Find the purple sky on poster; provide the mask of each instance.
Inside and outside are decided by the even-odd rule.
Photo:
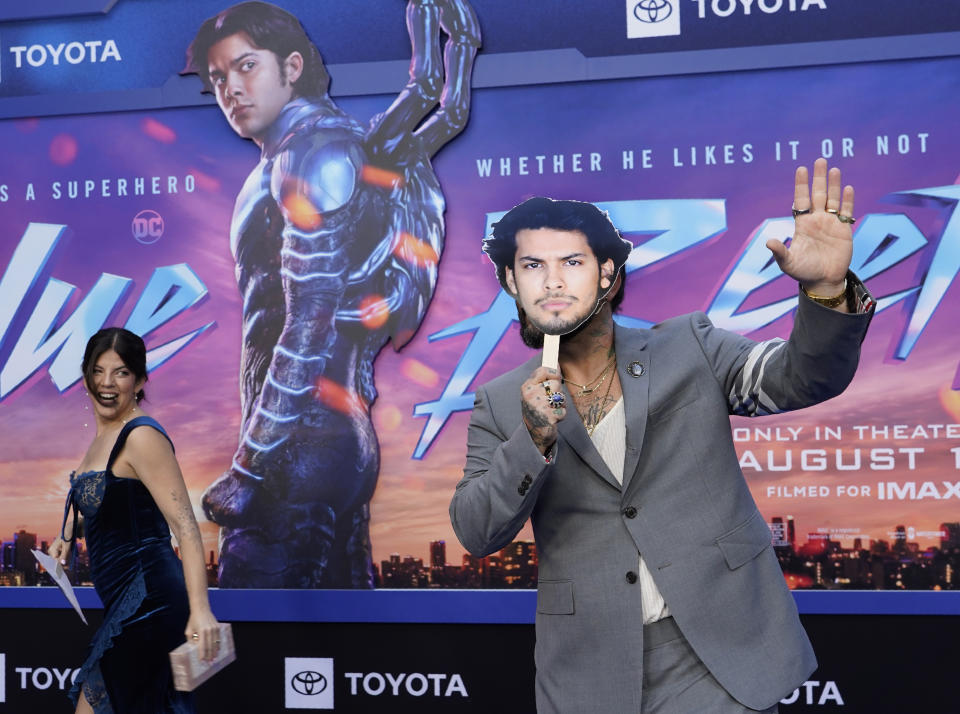
[[[960,173],[960,139],[954,129],[960,110],[960,60],[936,60],[476,91],[469,127],[433,161],[447,197],[447,235],[436,295],[418,335],[399,355],[387,347],[377,361],[374,417],[381,443],[382,465],[371,528],[375,562],[394,552],[426,558],[428,541],[446,539],[449,562],[459,562],[461,552],[449,524],[446,507],[462,466],[467,413],[454,415],[421,460],[411,459],[425,421],[412,416],[415,404],[438,398],[471,338],[467,334],[428,343],[429,335],[486,310],[499,290],[491,267],[479,250],[487,215],[538,194],[602,202],[660,199],[724,199],[727,230],[715,238],[630,275],[623,314],[653,321],[708,306],[753,232],[765,219],[788,216],[794,166],[818,157],[827,141],[857,194],[856,215],[904,212],[932,243],[868,282],[878,297],[918,285],[950,206],[902,206],[885,199],[893,193],[956,184]],[[109,321],[122,324],[156,267],[186,262],[210,291],[205,299],[147,337],[149,348],[212,322],[217,324],[156,371],[147,387],[149,411],[170,429],[194,500],[231,460],[238,428],[239,302],[226,233],[235,194],[257,158],[256,147],[234,136],[215,108],[1,122],[0,271],[4,270],[30,221],[69,226],[38,285],[52,277],[78,286],[63,315],[69,315],[103,272],[133,280]],[[888,359],[910,313],[909,300],[877,315],[867,338],[859,374],[844,396],[800,414],[736,423],[741,454],[752,453],[744,469],[765,517],[793,515],[799,539],[822,528],[836,537],[891,540],[896,524],[933,534],[942,522],[960,521],[960,497],[945,486],[960,481],[958,438],[925,427],[960,423],[960,393],[950,390],[960,359],[956,334],[960,288],[951,283],[906,361]],[[60,395],[43,368],[0,402],[0,535],[24,528],[49,539],[59,524],[68,472],[75,467],[90,437],[83,427],[85,398],[77,384]],[[530,356],[511,329],[482,369],[476,385]],[[133,239],[131,221],[146,208],[164,217],[164,236],[148,246]],[[0,346],[1,370],[40,293],[34,288]],[[792,295],[796,287],[781,279],[748,298],[746,309]],[[343,100],[344,109],[362,120],[385,108],[391,97]],[[914,483],[918,500],[878,499],[878,482]],[[148,196],[118,196],[118,179],[146,178]],[[758,338],[787,335],[791,321],[787,316],[752,334]],[[90,197],[68,198],[68,180],[96,182]],[[841,431],[839,442],[816,437],[817,426]],[[781,441],[743,430],[780,427]],[[796,487],[814,488],[814,497],[787,496]],[[878,137],[889,137],[889,154],[877,154]],[[938,543],[937,537],[917,535],[921,548]],[[843,444],[842,469],[836,469],[834,449]],[[160,177],[160,194],[148,194],[153,176]],[[477,167],[489,158],[492,173],[484,178]],[[188,173],[197,178],[192,194],[183,185]],[[623,168],[623,153],[633,151],[633,168]],[[214,548],[216,530],[207,522],[205,533]],[[870,449],[894,449],[892,470],[884,453]],[[828,465],[820,471],[819,450],[825,450]],[[904,435],[891,431],[896,424],[909,426]],[[170,176],[177,180],[177,193],[168,192]],[[845,140],[853,155],[839,156]],[[938,498],[923,486],[933,482]]]

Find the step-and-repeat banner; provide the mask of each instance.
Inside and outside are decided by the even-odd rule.
[[[228,604],[252,653],[243,677],[279,677],[301,657],[330,658],[329,694],[345,712],[404,696],[441,710],[484,710],[482,691],[517,686],[518,712],[530,706],[530,624],[501,625],[525,655],[516,662],[451,671],[442,621],[464,648],[496,650],[471,622],[530,623],[532,599],[489,612],[495,589],[536,587],[536,554],[529,529],[505,550],[481,560],[467,555],[452,532],[446,510],[464,460],[466,427],[475,387],[530,357],[517,335],[514,304],[500,289],[480,245],[501,213],[533,194],[597,202],[633,244],[619,322],[641,328],[680,313],[702,310],[718,325],[761,339],[789,334],[798,287],[780,274],[763,244],[790,237],[793,169],[826,156],[856,188],[854,269],[879,300],[856,379],[842,396],[803,412],[731,423],[743,470],[767,523],[787,581],[806,613],[956,613],[960,557],[960,360],[956,335],[960,262],[959,17],[939,3],[841,3],[836,0],[558,0],[551,9],[508,2],[365,3],[277,2],[300,20],[319,52],[293,83],[309,96],[293,108],[275,104],[289,81],[275,65],[270,76],[241,52],[219,59],[200,27],[229,3],[190,0],[47,2],[44,9],[0,9],[0,585],[0,603],[31,608],[33,585],[43,582],[29,552],[57,535],[70,474],[93,436],[79,365],[86,339],[104,325],[123,325],[145,337],[151,370],[146,407],[171,433],[207,544],[211,584],[237,592]],[[43,623],[65,613],[38,609],[24,642],[0,639],[0,677],[9,703],[57,689],[83,646],[76,623],[77,654],[48,665]],[[785,706],[856,706],[873,696],[868,668],[852,664],[861,648],[861,620],[808,618],[820,642],[857,641],[856,646]],[[292,644],[277,650],[259,620],[282,621],[285,601],[266,594],[269,589],[378,589],[359,607],[345,599],[302,599],[288,619],[370,624],[313,626],[318,647],[295,644],[294,626],[268,625]],[[371,639],[406,641],[413,631],[444,655],[419,664],[362,658]],[[308,577],[293,565],[305,511],[325,540]],[[235,480],[251,490],[241,509],[222,493]],[[274,26],[243,31],[279,44],[287,41]],[[430,600],[397,600],[399,589],[430,590]],[[82,549],[73,573],[81,584],[90,576]],[[257,490],[268,491],[279,509],[258,509]],[[245,688],[224,674],[217,697]],[[307,292],[325,295],[320,321]]]

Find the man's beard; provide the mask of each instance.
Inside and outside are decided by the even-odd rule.
[[[544,341],[544,331],[534,324],[517,301],[516,305],[520,327],[520,335],[523,342],[527,347],[535,349],[542,349]],[[599,303],[591,311],[581,322],[571,329],[568,325],[561,327],[560,333],[564,339],[572,338],[584,330],[598,311]]]

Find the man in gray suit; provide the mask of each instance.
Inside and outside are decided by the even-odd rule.
[[[729,415],[762,415],[810,406],[839,394],[852,379],[873,307],[872,297],[848,269],[852,253],[853,188],[841,188],[840,172],[821,159],[815,163],[811,194],[806,167],[797,170],[794,197],[795,233],[788,247],[775,241],[767,243],[783,272],[800,282],[799,304],[790,339],[759,342],[714,327],[702,312],[675,318],[646,331],[616,327],[611,316],[623,293],[621,267],[631,247],[595,205],[533,198],[507,213],[484,244],[503,286],[516,298],[526,344],[540,346],[544,332],[561,335],[559,372],[537,365],[539,357],[478,389],[469,429],[466,467],[449,509],[454,528],[463,545],[477,557],[499,550],[513,539],[528,517],[532,518],[539,558],[536,634],[536,695],[538,712],[675,713],[771,711],[816,668],[816,660],[775,557],[768,528],[741,473],[730,430]]]

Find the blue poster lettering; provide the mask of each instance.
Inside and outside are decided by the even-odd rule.
[[[112,315],[133,283],[129,278],[103,273],[72,314],[60,321],[61,315],[76,286],[50,277],[0,371],[0,401],[6,398],[46,363],[50,361],[49,374],[59,391],[63,392],[80,379],[80,363],[86,342]],[[15,317],[32,289],[40,280],[49,260],[66,229],[65,225],[29,223],[0,282],[0,347],[7,338]],[[206,287],[186,264],[157,268],[130,314],[126,327],[144,336],[202,299],[207,293]],[[214,324],[212,322],[147,352],[148,368],[152,369],[165,361]]]
[[[892,353],[894,358],[905,361],[960,270],[960,219],[956,210],[960,197],[960,186],[951,186],[901,192],[887,197],[886,201],[908,205],[935,205],[947,211],[940,234],[928,239],[905,214],[868,214],[862,218],[855,235],[851,268],[863,281],[880,274],[926,248],[918,270],[918,285],[878,298],[877,313],[915,296],[912,309]],[[724,201],[718,200],[660,200],[599,203],[624,234],[656,234],[651,239],[635,247],[626,265],[627,274],[694,247],[726,230]],[[797,305],[795,296],[738,313],[750,294],[783,275],[764,244],[771,238],[784,242],[793,234],[793,219],[783,217],[766,219],[747,240],[742,251],[706,311],[715,325],[745,334],[758,330],[790,312]],[[415,405],[414,415],[428,418],[412,457],[421,460],[453,412],[471,410],[474,396],[468,389],[516,317],[513,299],[501,290],[487,310],[429,336],[430,342],[473,331],[474,335],[438,399]],[[652,323],[641,318],[617,316],[617,323],[646,328]],[[493,225],[504,213],[488,214],[486,235]],[[960,366],[951,386],[960,390]]]
[[[723,200],[678,199],[674,200],[641,200],[598,203],[599,208],[608,212],[612,221],[625,235],[636,234],[651,236],[634,248],[625,265],[628,274],[680,253],[722,233],[726,228],[725,204]],[[486,311],[429,336],[428,340],[433,341],[472,331],[474,335],[444,389],[439,399],[415,405],[414,414],[428,418],[412,457],[421,460],[453,412],[470,410],[473,403],[473,394],[467,391],[480,370],[517,316],[513,298],[501,290]],[[641,318],[617,316],[617,322],[632,327],[649,327],[651,322]],[[485,235],[489,235],[493,225],[505,212],[487,214]]]
[[[764,221],[749,239],[717,294],[706,311],[713,323],[722,328],[747,334],[763,327],[785,315],[796,307],[796,296],[742,312],[738,311],[749,295],[759,288],[781,277],[782,273],[766,247],[767,240],[774,239],[784,243],[793,233],[793,218],[774,218]],[[862,219],[854,238],[854,249],[850,269],[863,280],[873,277],[904,260],[927,245],[927,240],[915,225],[903,214],[869,214]],[[917,291],[916,287],[878,299],[877,312],[884,310]]]
[[[960,269],[960,218],[956,209],[960,198],[960,184],[941,187],[901,192],[888,197],[888,201],[908,205],[933,205],[943,207],[946,213],[943,230],[936,240],[936,249],[926,257],[917,270],[921,280],[920,290],[915,301],[912,312],[893,354],[895,358],[903,360],[907,358]],[[953,389],[960,389],[960,370],[953,384]]]

